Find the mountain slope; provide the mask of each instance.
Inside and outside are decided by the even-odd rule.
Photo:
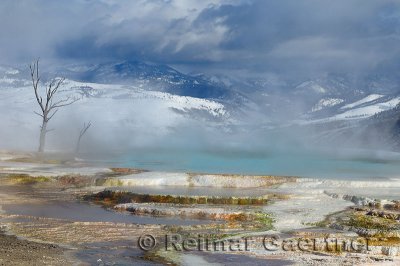
[[[49,134],[48,140],[49,148],[61,149],[67,149],[74,146],[75,139],[83,122],[92,121],[93,127],[88,133],[86,145],[96,144],[96,148],[105,147],[111,147],[115,149],[141,145],[167,145],[166,138],[169,142],[178,141],[185,130],[193,128],[204,130],[221,127],[233,122],[230,113],[222,103],[212,100],[171,94],[166,92],[154,91],[135,86],[81,82],[66,79],[56,96],[56,100],[68,96],[79,100],[72,105],[62,108],[50,122],[50,128],[55,130]],[[0,120],[3,124],[0,128],[0,137],[3,145],[17,145],[11,148],[35,149],[37,136],[39,131],[40,117],[34,114],[34,111],[39,111],[29,79],[22,79],[14,68],[13,70],[7,68],[0,75]]]
[[[375,131],[373,126],[366,127],[364,122],[379,113],[388,114],[400,103],[400,92],[393,81],[377,77],[359,83],[345,76],[329,75],[319,78],[302,81],[290,80],[274,75],[264,78],[244,78],[221,75],[186,75],[168,66],[132,61],[86,65],[74,65],[62,66],[50,72],[43,72],[43,78],[62,76],[67,78],[62,89],[63,96],[68,94],[80,99],[67,113],[74,117],[76,123],[89,120],[96,120],[98,125],[103,123],[106,131],[112,128],[124,135],[123,128],[128,132],[136,132],[135,136],[163,135],[193,128],[212,128],[224,132],[236,128],[239,132],[258,128],[265,129],[285,127],[289,125],[298,125],[312,129],[314,135],[322,140],[349,139],[372,139],[361,131]],[[31,122],[34,117],[32,110],[37,107],[31,89],[28,71],[2,65],[0,69],[0,107],[11,115],[2,114],[3,120],[16,127],[22,123],[28,132],[30,126],[37,126]],[[60,121],[71,118],[58,113]],[[6,125],[0,133],[4,135],[7,130]],[[387,134],[392,134],[386,129]]]
[[[225,87],[216,85],[211,82],[195,77],[184,74],[166,65],[153,64],[137,61],[124,61],[115,63],[107,63],[88,65],[73,65],[59,68],[54,72],[74,80],[85,82],[107,84],[112,84],[133,85],[145,90],[160,91],[182,96],[189,96],[199,98],[226,100],[234,100],[240,97],[244,97],[240,93],[231,91]]]

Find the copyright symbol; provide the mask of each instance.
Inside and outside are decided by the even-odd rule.
[[[138,240],[138,245],[141,250],[145,251],[149,251],[155,248],[157,244],[157,242],[154,236],[150,235],[142,235],[144,236],[140,236]]]

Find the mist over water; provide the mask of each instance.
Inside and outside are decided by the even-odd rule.
[[[303,142],[285,137],[281,138],[270,136],[268,140],[254,139],[248,142],[242,139],[234,141],[232,135],[226,135],[225,139],[214,136],[214,140],[210,141],[202,134],[203,139],[197,139],[193,136],[178,136],[171,135],[154,144],[146,147],[140,146],[100,153],[82,155],[92,160],[99,162],[121,167],[132,167],[160,171],[175,172],[220,173],[258,175],[279,175],[350,180],[363,179],[370,179],[383,180],[389,178],[397,178],[400,168],[400,153],[373,149],[341,148],[334,148],[330,144],[323,147],[313,146],[307,137],[302,138]]]
[[[398,173],[400,165],[400,155],[396,155],[396,158],[382,159],[349,156],[345,158],[319,153],[298,154],[281,153],[250,155],[243,153],[239,153],[233,154],[229,152],[218,152],[184,151],[173,150],[169,151],[140,150],[121,155],[113,162],[115,165],[127,167],[135,167],[154,170],[167,171],[210,173],[248,174],[263,175],[279,175],[324,178],[347,179],[382,179],[394,177],[398,177]]]
[[[90,154],[91,148],[102,149],[97,155],[101,154],[100,161],[107,161],[114,165],[126,167],[132,167],[163,171],[176,172],[225,173],[238,174],[275,175],[284,175],[321,178],[348,179],[374,179],[397,178],[400,170],[400,153],[390,151],[384,148],[378,149],[370,142],[370,146],[357,143],[349,144],[349,139],[339,138],[334,141],[321,143],[311,130],[287,128],[271,129],[260,129],[243,126],[233,128],[205,126],[187,121],[159,135],[146,134],[138,131],[132,132],[132,139],[129,134],[122,135],[121,141],[109,146],[107,142],[100,142],[90,143],[90,138],[85,141]],[[145,139],[146,142],[137,141],[129,142],[133,139]]]
[[[79,131],[84,122],[91,121],[93,125],[82,140],[81,149],[82,153],[74,156],[83,158],[106,165],[143,168],[151,170],[218,173],[274,175],[288,175],[310,177],[349,179],[366,178],[380,178],[397,177],[400,170],[400,154],[386,151],[388,147],[379,148],[371,141],[361,144],[344,137],[339,137],[334,140],[326,141],[319,138],[320,131],[310,127],[282,126],[290,121],[281,114],[276,114],[282,123],[272,128],[259,123],[258,117],[249,115],[239,123],[225,123],[185,116],[173,111],[162,103],[150,101],[140,102],[130,99],[82,99],[71,106],[61,109],[48,126],[55,131],[48,132],[47,151],[70,152],[74,150]],[[30,86],[14,92],[10,91],[10,98],[0,101],[2,123],[0,144],[2,148],[33,151],[37,149],[40,118],[33,113],[36,107]],[[10,107],[6,102],[15,103]],[[18,97],[22,94],[27,96]]]

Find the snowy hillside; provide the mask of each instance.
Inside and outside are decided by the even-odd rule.
[[[371,94],[364,98],[355,102],[350,104],[346,104],[346,105],[341,107],[340,109],[349,109],[360,106],[361,105],[367,103],[369,103],[378,99],[384,96],[385,95],[375,94]]]
[[[179,138],[179,134],[190,131],[200,135],[202,131],[227,132],[234,127],[239,131],[254,129],[274,128],[293,124],[307,126],[311,124],[320,124],[342,121],[352,123],[395,108],[400,102],[400,91],[390,81],[377,79],[367,81],[370,83],[358,83],[344,76],[332,75],[303,81],[291,80],[272,74],[263,78],[245,78],[222,75],[184,74],[168,66],[137,62],[127,61],[123,62],[92,65],[68,65],[42,72],[44,81],[61,75],[67,78],[62,87],[60,97],[68,95],[80,100],[73,105],[61,110],[51,122],[51,127],[64,134],[63,145],[67,146],[72,143],[82,123],[90,120],[98,130],[90,133],[94,139],[103,139],[97,132],[102,132],[110,143],[120,142],[141,144],[163,142],[166,136]],[[30,142],[32,134],[37,136],[40,118],[33,113],[38,107],[35,101],[27,69],[0,66],[0,107],[3,112],[0,115],[4,126],[0,128],[0,136],[6,140],[18,135],[22,140],[21,145],[37,145]],[[54,134],[50,134],[50,143],[60,145]]]
[[[328,75],[319,78],[306,80],[307,81],[291,81],[277,75],[273,75],[258,79],[252,78],[240,80],[224,76],[220,77],[210,76],[209,79],[216,82],[222,86],[227,85],[231,88],[236,88],[246,93],[246,97],[253,102],[247,106],[253,109],[252,115],[257,112],[266,116],[263,121],[274,121],[277,123],[282,122],[282,116],[285,120],[285,123],[292,121],[300,122],[305,124],[332,121],[365,119],[377,113],[394,108],[400,101],[400,90],[386,79],[382,78],[354,80],[353,78],[342,75]],[[208,78],[203,75],[202,78]]]
[[[359,100],[343,105],[344,100],[340,99],[335,99],[329,98],[320,100],[317,105],[313,107],[312,112],[323,111],[323,110],[327,111],[324,115],[313,119],[309,119],[310,121],[319,122],[335,121],[344,120],[351,120],[364,119],[372,116],[381,112],[389,110],[395,108],[400,102],[400,95],[392,95],[388,96],[376,94],[371,94]]]
[[[171,108],[185,112],[190,112],[191,110],[204,111],[213,117],[217,118],[227,116],[229,115],[223,104],[210,100],[191,97],[174,95],[172,94],[163,92],[146,90],[132,86],[122,85],[97,84],[95,83],[84,83],[70,80],[66,80],[64,83],[65,88],[63,93],[70,94],[72,97],[86,99],[87,100],[91,98],[98,98],[120,100],[132,99],[132,104],[142,101],[153,102],[163,105],[167,108]]]
[[[314,112],[319,111],[323,109],[328,107],[332,107],[342,103],[344,100],[343,99],[333,98],[329,98],[327,99],[322,99],[313,107],[311,111]]]
[[[366,118],[372,116],[381,112],[395,108],[400,102],[400,97],[396,97],[394,98],[390,98],[380,102],[375,102],[369,101],[370,104],[366,104],[362,105],[362,102],[365,101],[364,99],[348,105],[342,109],[351,109],[347,111],[336,115],[331,118],[334,119],[353,119]],[[365,97],[371,99],[373,95]],[[353,106],[356,108],[351,108],[348,106]],[[381,98],[382,96],[378,97]]]
[[[169,93],[149,90],[134,86],[79,82],[66,79],[57,97],[60,99],[66,96],[79,100],[72,105],[61,109],[50,122],[50,127],[54,132],[49,133],[49,147],[57,149],[73,147],[76,136],[83,122],[92,121],[93,129],[88,133],[90,138],[99,140],[106,145],[118,146],[122,141],[126,145],[144,145],[162,141],[166,136],[176,134],[177,130],[187,127],[211,128],[230,123],[231,117],[229,112],[222,103],[211,100],[185,96],[174,95]],[[18,145],[35,149],[37,144],[35,140],[39,131],[40,117],[33,113],[39,109],[29,80],[10,77],[11,73],[6,76],[0,77],[0,82],[3,86],[0,90],[0,119],[2,123],[0,130],[0,135],[3,141],[12,143],[16,137],[21,140]]]
[[[184,74],[168,66],[164,65],[147,63],[139,61],[122,61],[120,62],[115,62],[87,65],[69,65],[57,68],[52,71],[52,75],[60,75],[68,78],[74,80],[93,83],[108,84],[113,84],[134,85],[146,90],[160,91],[182,96],[190,96],[198,98],[226,100],[238,99],[243,97],[240,93],[230,90],[223,86],[219,86],[212,82],[196,77]]]

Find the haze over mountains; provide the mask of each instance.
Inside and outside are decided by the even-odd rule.
[[[337,142],[342,144],[348,142],[363,147],[372,145],[386,149],[397,149],[398,121],[398,105],[400,101],[400,93],[395,80],[380,76],[359,81],[350,75],[327,74],[318,78],[302,80],[287,80],[277,75],[264,78],[240,78],[224,75],[186,74],[166,65],[152,64],[139,61],[120,61],[100,64],[78,64],[61,66],[42,73],[46,79],[61,76],[66,77],[62,93],[81,99],[58,116],[53,125],[67,135],[66,143],[71,142],[75,131],[79,124],[90,120],[101,129],[103,136],[110,136],[110,143],[120,142],[144,145],[160,141],[161,136],[186,136],[185,131],[196,132],[197,136],[208,135],[201,131],[213,131],[212,135],[217,139],[225,134],[238,134],[243,131],[247,134],[267,135],[275,131],[297,131],[300,136],[306,136],[319,144]],[[2,113],[3,128],[3,135],[11,138],[16,136],[9,130],[23,122],[25,131],[18,133],[22,139],[29,140],[28,133],[34,133],[38,126],[33,113],[36,107],[27,69],[4,66],[0,67],[0,109],[9,111]],[[69,128],[64,126],[65,122],[77,124]]]

